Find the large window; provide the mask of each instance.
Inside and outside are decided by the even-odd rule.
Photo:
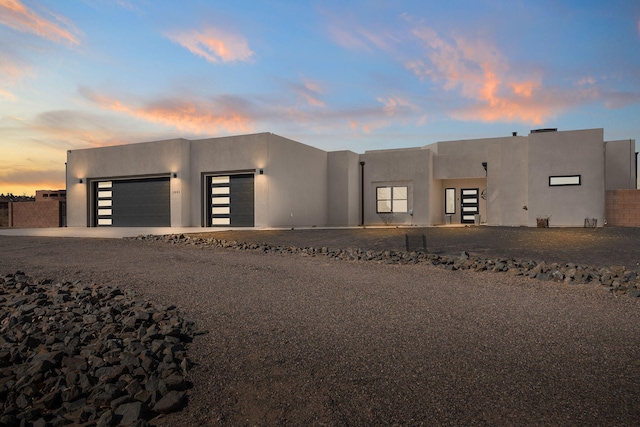
[[[376,190],[377,213],[408,213],[408,188],[404,186],[402,187],[377,187]]]

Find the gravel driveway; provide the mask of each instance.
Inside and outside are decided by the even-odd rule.
[[[32,276],[129,286],[158,302],[178,305],[209,334],[198,336],[189,350],[195,366],[190,375],[194,384],[187,409],[160,420],[158,425],[175,426],[210,425],[536,425],[637,425],[640,418],[640,299],[614,296],[593,285],[572,286],[489,273],[451,272],[425,265],[400,266],[212,248],[178,247],[159,242],[2,236],[0,240],[0,274],[23,270]]]

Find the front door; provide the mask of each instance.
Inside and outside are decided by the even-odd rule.
[[[475,222],[475,215],[479,213],[479,188],[473,189],[461,189],[461,223],[471,224]]]

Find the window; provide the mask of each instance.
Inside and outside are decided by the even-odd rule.
[[[404,213],[408,212],[408,189],[405,185],[404,187],[376,187],[376,193],[377,213]]]
[[[449,215],[450,214],[455,214],[456,212],[456,189],[454,188],[446,188],[445,191],[445,214]]]
[[[569,175],[567,176],[549,176],[549,186],[558,186],[577,185],[581,185],[581,175]]]

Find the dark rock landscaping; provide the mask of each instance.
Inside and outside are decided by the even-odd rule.
[[[350,248],[346,249],[337,249],[325,247],[303,247],[248,243],[212,238],[191,237],[180,234],[172,234],[163,236],[149,235],[145,236],[141,235],[131,239],[147,241],[159,241],[173,244],[225,248],[237,250],[253,250],[271,253],[292,254],[303,256],[324,256],[340,260],[357,261],[369,261],[390,264],[413,264],[424,263],[450,270],[472,270],[478,272],[506,273],[516,276],[522,276],[543,281],[553,281],[570,285],[575,284],[591,284],[603,286],[607,291],[619,295],[627,295],[633,297],[640,297],[640,280],[638,272],[628,269],[621,265],[605,267],[596,267],[572,263],[551,263],[501,258],[485,259],[463,252],[458,255],[446,255],[432,254],[422,251],[367,250]]]
[[[128,290],[92,284],[57,282],[50,280],[36,280],[20,272],[0,278],[0,426],[45,426],[80,425],[86,426],[147,425],[149,420],[159,415],[180,410],[187,402],[186,390],[191,386],[186,377],[190,365],[186,347],[196,332],[193,323],[184,319],[175,306],[160,306],[138,298]]]

